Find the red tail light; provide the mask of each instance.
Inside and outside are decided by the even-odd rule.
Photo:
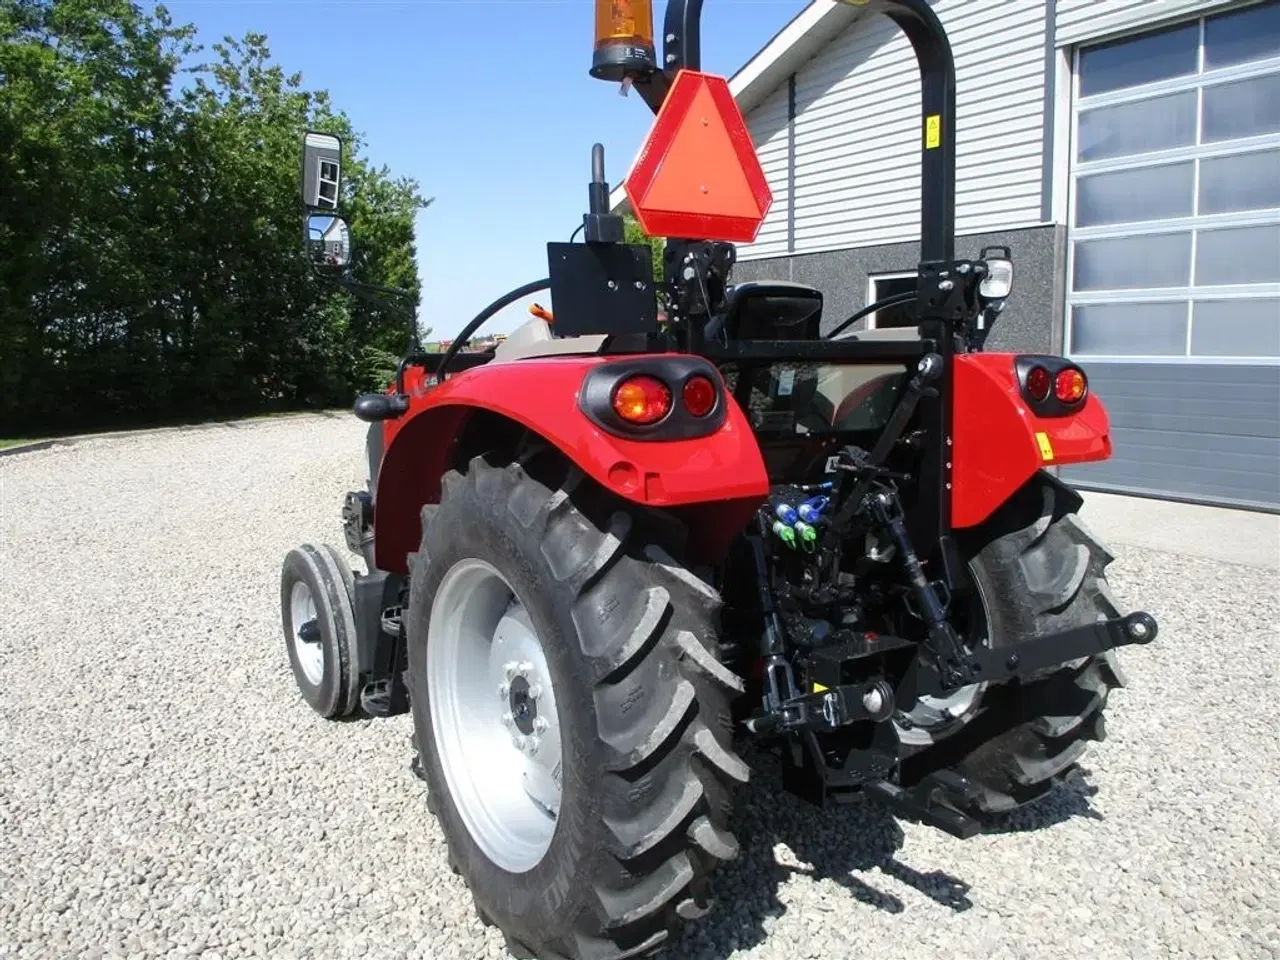
[[[613,392],[612,405],[617,415],[627,422],[638,425],[649,425],[659,422],[670,412],[672,405],[671,391],[664,383],[653,377],[641,375],[625,379],[617,385]]]
[[[1029,397],[1036,402],[1044,401],[1049,395],[1052,385],[1052,379],[1048,371],[1044,367],[1036,366],[1030,369],[1026,376],[1026,390]]]
[[[689,412],[696,417],[703,417],[709,414],[715,407],[717,396],[714,384],[706,376],[696,375],[686,381],[682,392],[684,405]]]
[[[1088,390],[1086,377],[1080,369],[1073,367],[1069,367],[1060,371],[1055,378],[1054,389],[1056,399],[1065,404],[1076,404],[1084,398]]]

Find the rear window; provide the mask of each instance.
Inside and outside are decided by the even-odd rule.
[[[857,364],[833,364],[817,362],[779,362],[766,367],[726,369],[724,374],[728,391],[736,397],[757,435],[772,437],[795,437],[879,430],[887,423],[905,384],[906,369],[899,365]]]

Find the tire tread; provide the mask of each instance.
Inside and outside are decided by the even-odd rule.
[[[1112,651],[1105,655],[1079,660],[1041,672],[1015,690],[1012,701],[992,708],[1009,712],[1010,719],[994,726],[999,732],[977,745],[966,744],[967,752],[953,763],[956,770],[980,788],[972,813],[1002,814],[1035,801],[1076,775],[1088,742],[1106,735],[1102,719],[1111,691],[1124,685]],[[1016,523],[1003,522],[1003,529],[978,554],[974,562],[998,589],[987,589],[987,602],[1017,635],[1011,641],[1042,636],[1120,615],[1121,611],[1105,577],[1115,555],[1061,499],[1057,484],[1040,478],[1024,490],[1023,515]],[[933,749],[946,754],[946,740]]]
[[[456,498],[470,508],[500,503],[522,537],[538,537],[540,552],[575,623],[589,696],[606,697],[657,676],[645,708],[610,717],[609,736],[597,732],[602,775],[615,784],[602,784],[601,818],[607,867],[591,877],[592,907],[578,911],[570,929],[553,919],[539,937],[490,904],[476,904],[511,940],[542,958],[570,954],[577,960],[618,960],[649,955],[667,943],[681,924],[708,911],[707,882],[712,869],[738,855],[738,842],[726,822],[733,788],[746,781],[750,770],[732,749],[729,702],[744,685],[717,657],[719,595],[679,564],[666,544],[652,539],[671,524],[652,522],[641,508],[614,499],[551,451],[541,451],[509,463],[483,456],[472,459],[465,471],[446,474],[442,504],[432,513],[442,517]],[[415,580],[422,580],[429,564],[426,511]],[[602,617],[601,600],[613,604]]]

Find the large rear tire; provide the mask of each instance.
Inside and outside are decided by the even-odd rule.
[[[1113,652],[1052,668],[1024,683],[976,687],[971,698],[958,697],[958,716],[898,731],[911,755],[904,766],[905,779],[914,780],[933,770],[950,767],[980,788],[980,797],[970,811],[979,814],[1003,813],[1039,799],[1075,773],[1089,742],[1105,738],[1104,712],[1111,691],[1125,684]],[[1056,479],[1041,472],[974,534],[961,541],[980,600],[979,631],[996,648],[1121,615],[1105,575],[1114,556],[1078,516],[1080,497]]]
[[[422,545],[413,560],[407,621],[408,677],[416,736],[430,801],[446,838],[452,865],[472,890],[479,916],[501,928],[514,952],[528,957],[598,959],[646,956],[669,941],[681,923],[709,909],[708,878],[716,866],[735,857],[739,845],[727,826],[733,789],[747,781],[748,768],[732,749],[728,703],[743,684],[714,654],[719,595],[678,565],[679,538],[658,540],[671,522],[610,496],[549,450],[521,464],[476,457],[464,473],[448,473],[441,504],[424,509]]]

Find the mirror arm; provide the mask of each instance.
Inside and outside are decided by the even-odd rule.
[[[410,329],[410,338],[409,349],[410,353],[421,353],[422,350],[416,314],[417,296],[411,292],[401,289],[360,282],[346,277],[326,278],[370,303],[376,303],[379,296],[400,300],[406,308],[409,315]]]
[[[404,300],[416,305],[417,296],[410,292],[399,288],[386,287],[353,280],[348,278],[342,278],[337,281],[340,285],[348,288]]]

